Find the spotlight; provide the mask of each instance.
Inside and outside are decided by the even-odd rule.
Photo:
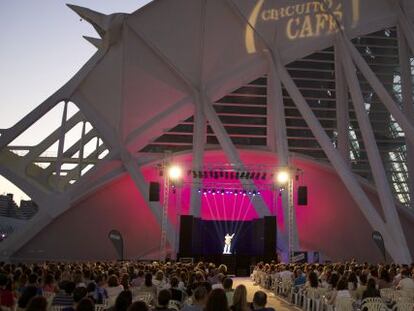
[[[219,194],[220,192],[221,191],[217,189],[216,193]]]
[[[207,193],[207,192],[204,188],[203,193],[205,196]]]
[[[257,195],[260,195],[260,191],[257,191]]]
[[[243,191],[243,196],[246,196],[246,191]]]
[[[278,172],[277,171],[276,179],[277,183],[281,185],[287,184],[290,178],[290,175],[288,170],[287,169],[283,169]]]
[[[198,193],[201,193],[201,189],[198,189]]]
[[[238,172],[236,172],[235,177],[237,179],[241,178],[240,177],[240,173]]]
[[[253,194],[251,195],[256,196],[256,191],[253,191]]]
[[[250,195],[253,193],[250,191],[247,193]]]
[[[263,180],[267,179],[266,178],[267,173],[265,171],[262,175],[261,179]]]
[[[211,189],[208,189],[208,193],[211,194],[212,190],[211,192]]]
[[[225,195],[223,194],[225,193],[223,189],[221,191],[221,195]]]
[[[217,194],[216,193],[215,189],[213,189],[212,192],[213,195]]]
[[[181,178],[182,176],[182,170],[179,166],[175,165],[173,165],[168,168],[168,174],[169,178],[173,180],[177,180]]]

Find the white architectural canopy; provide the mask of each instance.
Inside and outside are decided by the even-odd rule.
[[[141,171],[143,165],[160,160],[165,152],[192,151],[192,169],[202,169],[204,148],[221,147],[232,164],[237,168],[244,167],[238,151],[244,147],[277,153],[280,165],[289,165],[291,153],[302,154],[332,167],[372,228],[382,233],[389,253],[396,262],[411,262],[413,258],[399,214],[412,219],[412,205],[414,187],[414,113],[413,106],[414,2],[407,0],[254,0],[156,0],[131,14],[102,14],[89,9],[72,5],[67,5],[97,30],[101,38],[85,38],[98,48],[95,54],[70,81],[16,124],[0,132],[0,174],[19,186],[39,205],[39,212],[23,227],[0,244],[1,256],[10,258],[63,213],[123,174],[128,174],[143,197],[147,197],[148,185]],[[60,108],[63,116],[59,125],[33,146],[17,146],[15,140],[51,110]],[[362,179],[377,189],[378,202],[372,202],[362,187]],[[145,202],[159,224],[162,216],[159,202]],[[264,201],[257,200],[254,207],[260,217],[270,214]],[[191,213],[199,215],[200,204],[193,188],[191,199]],[[79,139],[71,144],[65,143],[68,133],[79,126]],[[174,236],[174,227],[169,223],[167,236]],[[93,152],[84,152],[87,144],[94,144]],[[57,152],[51,155],[46,152],[54,145]],[[246,180],[245,185],[250,187],[253,181]]]

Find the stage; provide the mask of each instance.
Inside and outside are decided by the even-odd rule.
[[[228,267],[228,273],[240,276],[246,276],[250,275],[250,266],[262,261],[269,261],[277,259],[276,248],[277,227],[276,217],[272,216],[245,221],[229,221],[207,220],[194,217],[189,215],[181,216],[180,235],[180,239],[178,259],[183,258],[192,258],[196,261],[203,261],[216,263],[217,265],[224,264]],[[231,254],[225,254],[222,252],[229,249]]]

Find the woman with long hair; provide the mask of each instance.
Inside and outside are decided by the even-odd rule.
[[[367,287],[365,291],[363,292],[362,299],[369,298],[380,297],[380,293],[378,289],[376,287],[376,282],[374,278],[370,278],[367,283]]]
[[[229,311],[229,309],[226,295],[223,289],[218,288],[213,290],[212,290],[207,301],[206,307],[205,307],[204,311]]]
[[[233,311],[247,311],[249,310],[249,306],[247,302],[247,290],[245,286],[241,284],[237,286],[234,292],[233,298],[233,302],[229,301],[228,304],[232,306],[229,308]]]

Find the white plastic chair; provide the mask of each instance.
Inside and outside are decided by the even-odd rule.
[[[103,304],[95,304],[95,311],[102,311],[106,309],[107,307]]]
[[[68,308],[68,306],[57,305],[53,305],[52,307],[51,305],[51,311],[61,311],[66,308]]]
[[[400,311],[413,311],[414,309],[414,303],[410,302],[399,302],[394,306],[393,310]]]
[[[341,298],[337,298],[335,302],[335,310],[338,311],[353,311],[353,305],[355,302],[356,301],[352,298],[344,297],[339,297]]]
[[[371,302],[366,302],[362,304],[362,310],[373,311],[387,311],[387,306],[381,301],[375,301]]]

